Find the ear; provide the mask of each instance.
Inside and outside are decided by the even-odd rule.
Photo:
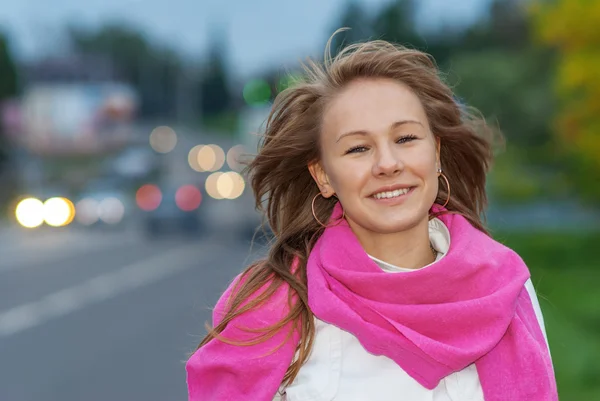
[[[323,197],[328,198],[334,195],[335,192],[331,186],[327,175],[320,162],[317,161],[309,163],[308,168],[310,173],[320,190]]]

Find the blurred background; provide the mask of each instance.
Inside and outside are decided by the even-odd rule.
[[[461,102],[479,108],[489,121],[502,129],[508,143],[499,152],[488,183],[491,200],[488,222],[495,237],[518,251],[530,266],[544,314],[562,400],[600,400],[600,299],[596,293],[600,278],[596,249],[600,241],[600,13],[599,1],[439,0],[216,1],[166,0],[57,0],[43,5],[32,0],[3,1],[0,10],[0,271],[0,401],[186,400],[184,361],[203,336],[212,306],[231,278],[262,253],[268,233],[255,232],[260,223],[240,163],[255,152],[259,132],[275,95],[293,81],[300,61],[309,55],[321,60],[326,41],[338,27],[353,28],[337,37],[334,47],[370,38],[384,38],[432,53]]]

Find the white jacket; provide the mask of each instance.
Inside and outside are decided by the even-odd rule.
[[[281,394],[274,400],[289,401],[459,401],[484,401],[483,393],[475,365],[471,365],[461,371],[452,374],[443,379],[434,390],[426,389],[389,358],[368,353],[353,335],[325,322],[315,319],[315,340],[312,352],[308,360],[302,367],[294,382],[288,387],[280,390]],[[445,225],[438,219],[432,219],[429,225],[431,243],[438,252],[438,261],[448,251],[450,243],[450,235]],[[542,313],[532,282],[528,280],[525,286],[531,298],[542,331],[546,337]],[[410,270],[397,267],[371,257],[381,268],[391,274],[410,274]]]

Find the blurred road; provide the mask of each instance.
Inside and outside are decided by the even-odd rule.
[[[203,323],[210,318],[210,308],[231,278],[249,262],[250,241],[235,239],[228,230],[193,239],[173,237],[150,241],[132,228],[119,233],[70,230],[6,231],[0,233],[0,401],[174,401],[187,399],[184,364],[187,354],[193,350],[204,332]]]

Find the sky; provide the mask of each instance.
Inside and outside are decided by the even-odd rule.
[[[19,59],[29,59],[61,52],[61,27],[72,21],[82,25],[94,27],[111,20],[119,20],[140,27],[153,40],[166,43],[189,55],[200,55],[205,51],[212,35],[218,31],[228,48],[228,59],[235,75],[242,76],[252,74],[274,65],[292,63],[307,56],[321,54],[327,39],[336,28],[335,24],[348,0],[72,0],[0,0],[0,28],[9,34],[13,50]],[[421,0],[419,23],[424,26],[468,24],[483,13],[489,0]],[[370,12],[374,12],[391,0],[356,0],[367,8]]]

